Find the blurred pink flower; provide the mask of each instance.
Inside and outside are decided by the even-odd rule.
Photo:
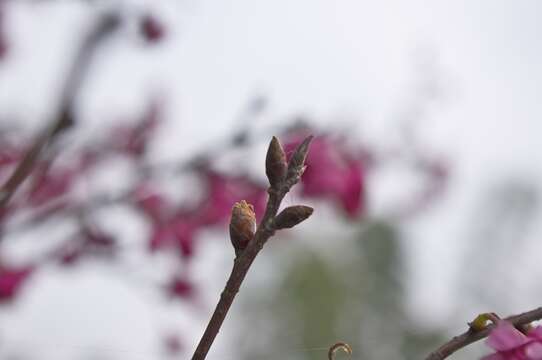
[[[54,169],[56,170],[47,169],[44,173],[38,175],[37,179],[29,193],[29,200],[31,205],[35,206],[39,206],[49,201],[66,194],[71,188],[77,174],[77,172],[71,169]]]
[[[195,293],[195,289],[193,283],[189,281],[186,277],[182,276],[174,276],[171,280],[167,287],[170,295],[175,298],[184,299],[192,299]]]
[[[193,254],[194,243],[195,233],[199,228],[199,224],[195,220],[191,218],[186,218],[180,217],[172,221],[171,228],[175,237],[177,248],[181,257],[186,258],[190,258]]]
[[[199,219],[203,225],[216,225],[226,223],[230,217],[232,206],[238,201],[242,199],[253,205],[257,219],[260,219],[265,208],[266,196],[266,192],[264,187],[253,182],[247,178],[243,177],[235,177],[219,174],[211,171],[207,171],[203,174],[207,182],[207,195],[197,211]]]
[[[159,249],[174,249],[178,250],[180,256],[185,259],[190,258],[193,254],[193,250],[195,234],[201,225],[192,217],[181,214],[164,223],[156,223],[149,241],[149,247],[151,251],[155,251]]]
[[[156,17],[152,15],[147,14],[142,17],[140,24],[140,31],[147,42],[151,43],[155,43],[162,40],[165,35],[165,29],[163,25]]]
[[[182,209],[175,209],[173,204],[165,198],[163,194],[153,189],[151,185],[147,184],[139,184],[132,193],[132,197],[136,205],[149,219],[151,223],[152,229],[149,241],[149,250],[153,252],[160,249],[177,249],[181,258],[188,258],[192,256],[193,252],[193,243],[195,233],[201,225],[193,210]]]
[[[174,236],[173,232],[169,226],[155,226],[150,237],[149,242],[149,247],[151,251],[155,251],[159,249],[172,246],[174,243]]]
[[[1,145],[2,149],[0,149],[0,167],[5,167],[3,166],[11,165],[17,162],[18,162],[22,155],[21,151],[15,148],[9,144],[2,142]]]
[[[307,167],[302,177],[302,193],[307,196],[328,198],[336,201],[347,214],[352,217],[358,216],[364,210],[365,200],[365,168],[362,155],[357,156],[347,149],[342,142],[327,135],[320,135],[313,138],[306,162]],[[289,157],[308,132],[304,130],[295,132],[286,136],[285,151]]]
[[[181,257],[187,259],[193,255],[195,238],[198,231],[203,228],[226,224],[230,217],[232,205],[240,199],[244,199],[253,204],[259,216],[263,215],[266,198],[265,188],[243,177],[233,177],[220,174],[206,169],[202,174],[207,186],[206,192],[201,203],[190,209],[180,209],[174,210],[162,196],[143,187],[135,192],[138,205],[142,211],[148,215],[152,221],[153,230],[149,240],[149,250],[154,251],[161,249],[176,249]]]
[[[28,278],[34,269],[32,266],[27,266],[20,268],[12,268],[0,267],[0,302],[7,302],[13,300],[20,290],[21,287]]]
[[[180,338],[177,334],[168,334],[164,337],[163,342],[166,353],[170,356],[177,356],[183,351],[184,347],[182,342]]]
[[[483,357],[482,360],[542,360],[542,327],[537,327],[531,330],[525,335],[518,330],[511,324],[505,321],[500,321],[495,329],[490,334],[485,343],[496,351],[496,353]]]
[[[172,208],[172,206],[162,194],[152,188],[152,186],[147,184],[139,184],[134,190],[131,195],[139,210],[140,210],[154,222],[161,222],[165,220]]]

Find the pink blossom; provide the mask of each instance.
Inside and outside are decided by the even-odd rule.
[[[194,240],[194,236],[199,227],[199,223],[198,223],[192,218],[184,218],[180,217],[180,218],[174,220],[171,225],[171,228],[175,237],[177,248],[181,257],[186,258],[190,258],[193,254]]]
[[[83,149],[79,157],[77,167],[78,171],[82,172],[89,169],[98,163],[102,154],[101,155],[99,151],[92,149]]]
[[[174,334],[169,334],[164,337],[164,347],[168,355],[173,356],[179,355],[183,350],[184,346],[178,335]]]
[[[141,184],[133,191],[132,195],[138,208],[151,219],[152,231],[149,240],[149,249],[153,252],[160,249],[177,249],[181,258],[188,258],[192,256],[193,252],[194,235],[201,225],[194,209],[179,209],[175,210],[173,205],[160,193],[147,184]]]
[[[32,206],[39,206],[49,201],[66,194],[70,190],[76,176],[76,172],[71,169],[57,169],[53,171],[48,170],[39,176],[29,194],[29,200]]]
[[[175,298],[185,299],[189,299],[193,297],[194,293],[194,287],[193,283],[188,280],[185,276],[176,276],[172,278],[168,286],[168,290],[170,295]]]
[[[169,226],[155,226],[150,237],[149,242],[149,247],[151,251],[155,251],[162,248],[171,247],[174,243],[174,234],[172,230]]]
[[[338,139],[333,139],[326,135],[315,136],[311,144],[306,163],[307,167],[302,177],[302,193],[307,196],[327,198],[337,201],[349,216],[354,217],[360,214],[363,209],[365,200],[365,167],[361,156],[354,156]],[[304,136],[306,131],[289,134],[285,143],[285,150],[290,156]]]
[[[263,215],[266,199],[266,193],[264,187],[255,183],[244,177],[235,177],[219,174],[208,170],[204,175],[207,182],[207,195],[197,212],[201,223],[205,225],[216,225],[227,222],[229,219],[232,207],[236,202],[242,199],[253,205],[258,219]]]
[[[482,360],[542,360],[542,327],[537,327],[531,330],[525,335],[518,330],[511,324],[505,321],[500,321],[495,329],[490,334],[485,343],[496,351],[496,353],[483,357]]]
[[[132,196],[138,208],[154,222],[163,222],[171,210],[172,206],[165,198],[162,194],[152,188],[152,186],[145,184],[139,184],[132,193]]]
[[[14,299],[20,290],[21,287],[25,282],[33,271],[35,269],[31,266],[28,266],[20,268],[12,268],[0,267],[0,302],[6,302]]]
[[[146,40],[150,43],[154,43],[162,40],[165,34],[165,29],[162,23],[155,17],[151,15],[147,14],[142,17],[140,24],[140,31]]]
[[[169,208],[165,199],[155,193],[147,193],[147,197],[141,196],[146,190],[137,191],[140,195],[139,206],[153,221],[153,228],[149,243],[149,247],[152,252],[161,249],[176,249],[181,257],[185,259],[189,258],[193,255],[195,238],[198,231],[203,228],[224,224],[229,220],[233,204],[241,199],[245,199],[254,205],[257,214],[260,218],[263,214],[266,198],[265,188],[243,177],[233,177],[216,173],[206,169],[201,175],[206,180],[207,190],[203,199],[196,207],[189,209],[180,209],[174,212]]]
[[[7,144],[3,142],[1,144],[2,148],[0,151],[0,167],[11,165],[17,162],[21,157],[21,152],[16,149],[8,144]]]
[[[199,227],[199,223],[192,217],[180,215],[165,223],[156,223],[150,238],[149,247],[151,251],[155,251],[159,249],[176,249],[182,258],[190,258],[193,254],[193,250],[195,234]]]

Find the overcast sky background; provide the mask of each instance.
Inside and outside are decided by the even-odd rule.
[[[155,155],[165,159],[181,150],[188,154],[231,131],[240,111],[254,92],[267,95],[271,104],[262,121],[271,124],[288,121],[290,115],[304,113],[323,126],[332,126],[331,121],[354,126],[358,137],[373,141],[396,141],[398,125],[410,120],[404,114],[420,103],[424,105],[414,118],[423,145],[447,155],[453,163],[453,179],[446,197],[431,212],[406,225],[415,275],[411,300],[413,314],[425,314],[428,323],[440,324],[455,315],[453,285],[457,256],[464,248],[464,231],[476,196],[494,179],[508,175],[539,180],[542,174],[542,134],[540,87],[542,83],[542,3],[538,1],[330,1],[318,0],[276,1],[220,0],[136,2],[152,9],[167,24],[168,38],[163,44],[149,50],[135,39],[128,41],[123,36],[109,43],[81,100],[82,127],[78,131],[93,131],[116,116],[136,115],[145,105],[151,88],[167,94],[168,130],[161,133],[162,145]],[[150,308],[157,302],[139,296],[122,280],[90,267],[73,273],[52,270],[43,273],[12,311],[0,313],[0,343],[12,348],[29,347],[42,358],[69,359],[95,345],[98,351],[114,358],[151,359],[156,350],[157,318],[180,317],[174,324],[195,342],[208,315],[207,310],[180,309],[177,305],[158,313]],[[92,11],[74,1],[44,2],[34,7],[23,1],[11,1],[7,20],[13,54],[0,67],[0,116],[21,121],[30,128],[43,123],[54,108],[54,95],[82,30],[94,19]],[[222,247],[211,244],[200,264],[203,273],[217,283],[207,290],[211,307],[221,283]],[[425,85],[434,86],[440,96],[429,101],[419,89]],[[522,306],[538,305],[530,299],[523,299]],[[459,326],[469,319],[459,318],[454,325]],[[62,322],[52,321],[62,312]],[[379,196],[372,205],[379,209]],[[81,330],[81,321],[89,325]]]

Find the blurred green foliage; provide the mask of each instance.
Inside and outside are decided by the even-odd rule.
[[[284,271],[284,276],[277,286],[255,295],[249,295],[244,302],[243,309],[245,317],[242,321],[242,338],[239,343],[243,353],[242,358],[251,360],[280,359],[325,360],[327,355],[327,347],[340,340],[349,343],[353,349],[352,359],[420,359],[446,339],[442,333],[422,331],[409,321],[404,311],[404,283],[406,276],[399,244],[399,232],[390,222],[372,221],[362,224],[356,238],[352,239],[347,256],[332,259],[319,251],[306,250],[292,254],[295,258]],[[337,352],[337,360],[346,359],[347,355]]]

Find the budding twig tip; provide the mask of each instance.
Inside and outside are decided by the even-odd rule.
[[[256,225],[256,220],[253,206],[244,200],[240,200],[242,201],[235,203],[232,209],[229,228],[230,234],[230,239],[235,250],[237,257],[246,248],[254,236]]]
[[[305,162],[308,152],[310,143],[314,137],[313,135],[309,135],[299,144],[292,155],[288,164],[288,171],[287,180],[291,182],[291,184],[295,184],[299,179],[303,173],[305,169]]]
[[[285,178],[288,166],[284,150],[277,137],[273,136],[268,149],[266,157],[266,174],[270,183],[271,187],[278,188],[281,184]]]

